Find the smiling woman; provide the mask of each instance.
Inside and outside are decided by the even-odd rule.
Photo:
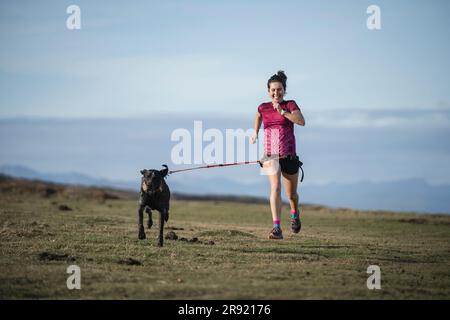
[[[300,161],[296,153],[296,146],[293,126],[296,124],[303,126],[305,125],[305,120],[299,108],[294,100],[284,101],[287,77],[283,71],[279,71],[267,81],[268,93],[272,101],[260,104],[256,113],[255,124],[255,131],[251,142],[255,144],[262,121],[264,124],[264,142],[265,158],[270,159],[264,162],[263,168],[270,170],[267,174],[271,188],[270,203],[273,221],[273,228],[269,235],[269,239],[283,239],[280,221],[282,204],[281,197],[281,175],[283,176],[286,192],[291,208],[291,228],[293,233],[297,233],[301,230],[300,213],[298,207],[298,197],[297,190]],[[276,159],[272,159],[274,155]]]

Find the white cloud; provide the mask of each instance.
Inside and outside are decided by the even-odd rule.
[[[423,108],[417,109],[412,109],[398,108],[396,109],[380,109],[376,110],[352,109],[333,110],[311,111],[313,112],[304,111],[307,118],[308,125],[315,127],[331,127],[354,128],[367,128],[372,127],[376,128],[412,126],[421,127],[450,127],[450,108],[431,108],[427,109]]]

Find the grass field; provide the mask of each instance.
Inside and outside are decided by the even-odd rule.
[[[219,201],[172,201],[169,228],[178,235],[179,240],[166,240],[163,248],[156,247],[157,223],[152,230],[146,230],[147,240],[137,240],[137,198],[116,197],[95,189],[54,187],[43,184],[5,179],[0,180],[0,298],[80,299],[312,299],[450,299],[450,216],[438,216],[331,209],[309,206],[304,206],[301,233],[295,236],[290,233],[287,206],[283,210],[284,241],[267,240],[271,225],[269,205]],[[68,290],[66,286],[67,267],[74,264],[81,268],[81,290]],[[381,269],[381,290],[367,290],[368,265],[378,265]],[[180,241],[182,237],[192,241]],[[192,242],[195,237],[200,241]]]

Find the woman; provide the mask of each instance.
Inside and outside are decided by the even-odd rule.
[[[279,71],[267,81],[268,93],[272,101],[260,104],[256,114],[254,132],[250,142],[255,143],[257,139],[259,130],[262,122],[264,123],[264,147],[265,155],[263,165],[264,169],[273,169],[268,175],[271,188],[270,203],[273,221],[273,228],[269,235],[269,239],[283,239],[283,237],[280,220],[282,205],[281,194],[281,175],[283,178],[285,188],[291,211],[291,228],[293,233],[298,233],[301,228],[300,213],[298,207],[298,196],[297,192],[299,165],[299,161],[296,151],[294,131],[294,124],[305,126],[305,120],[299,108],[294,100],[283,100],[286,90],[286,84],[287,78],[284,71]]]

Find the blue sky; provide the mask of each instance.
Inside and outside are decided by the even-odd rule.
[[[375,0],[241,1],[0,1],[0,166],[8,164],[23,165],[42,172],[78,172],[98,177],[134,181],[143,167],[159,167],[163,162],[175,167],[170,161],[172,129],[182,127],[192,131],[194,120],[205,120],[205,128],[251,129],[258,104],[267,100],[266,80],[280,68],[288,74],[288,99],[295,99],[301,107],[307,123],[306,127],[296,127],[297,152],[305,164],[306,173],[305,186],[332,186],[337,183],[382,182],[403,181],[405,186],[420,180],[425,194],[427,185],[450,185],[450,40],[450,1]],[[195,171],[172,179],[188,182],[192,179],[234,179],[258,186],[268,186],[255,168],[236,167],[205,172]],[[367,7],[374,4],[381,8],[381,30],[373,31],[366,29]],[[81,9],[81,30],[68,30],[66,7],[76,3]],[[411,203],[402,203],[402,207],[411,207]]]
[[[131,4],[120,1],[6,1],[0,2],[0,117],[137,117],[165,113],[175,117],[180,113],[201,114],[232,114],[251,118],[259,103],[267,99],[265,86],[268,77],[279,69],[285,70],[288,76],[288,98],[296,99],[313,122],[322,125],[373,125],[371,115],[386,114],[383,124],[409,123],[412,114],[415,122],[425,119],[428,125],[448,125],[450,65],[450,21],[447,16],[450,9],[449,1],[377,1],[373,0],[323,1],[135,1]],[[375,3],[381,8],[382,30],[371,31],[366,28],[366,7]],[[66,27],[66,7],[75,3],[81,7],[81,30],[70,31]]]

